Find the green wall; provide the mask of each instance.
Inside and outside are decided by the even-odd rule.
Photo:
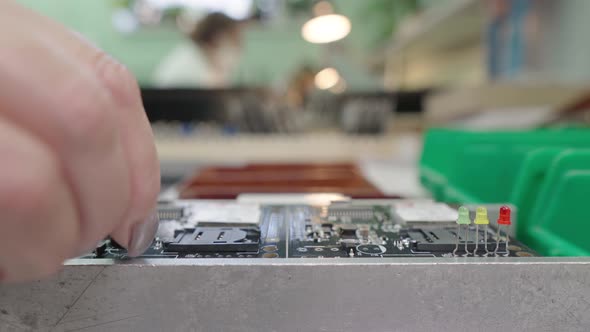
[[[107,0],[19,0],[20,2],[61,22],[84,35],[91,41],[129,67],[141,83],[149,82],[154,67],[159,61],[182,37],[172,29],[155,29],[151,31],[141,31],[130,36],[122,35],[114,29],[111,20],[113,7],[111,1]]]
[[[326,65],[336,66],[347,80],[350,88],[357,89],[371,89],[380,86],[381,82],[379,75],[372,74],[367,69],[366,58],[373,55],[366,52],[369,43],[375,39],[371,34],[374,29],[372,25],[362,23],[367,21],[365,13],[361,9],[363,1],[337,0],[337,9],[350,16],[353,23],[353,33],[328,54],[326,47],[308,44],[300,37],[300,28],[308,17],[285,17],[267,25],[253,25],[246,33],[246,46],[241,67],[235,77],[238,84],[262,85],[283,83],[293,71],[306,64],[322,68]],[[91,41],[129,67],[143,85],[149,85],[154,69],[159,62],[183,37],[172,27],[146,28],[130,35],[122,35],[114,29],[111,22],[113,8],[111,0],[20,0],[20,2],[61,22],[84,35]]]
[[[381,84],[381,75],[373,65],[373,72],[369,69],[387,45],[397,22],[418,7],[441,6],[456,0],[374,0],[368,1],[332,0],[337,11],[349,16],[354,26],[351,35],[344,40],[328,48],[307,43],[300,37],[300,28],[308,17],[284,17],[267,25],[255,25],[249,28],[246,34],[246,47],[241,67],[235,78],[238,84],[262,85],[271,84],[281,85],[293,71],[305,64],[318,67],[335,66],[343,75],[352,89],[358,90],[379,88]],[[112,27],[113,0],[18,0],[24,4],[49,16],[80,32],[93,42],[128,66],[143,85],[149,85],[154,69],[162,58],[184,38],[171,26],[163,26],[156,28],[145,28],[130,35],[122,35]],[[536,51],[542,60],[539,68],[533,70],[536,78],[566,81],[590,81],[590,44],[585,36],[590,29],[590,21],[587,17],[590,12],[590,1],[586,0],[534,0],[546,4],[547,8],[541,15],[542,42]]]

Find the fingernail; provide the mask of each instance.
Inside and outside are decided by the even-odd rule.
[[[129,244],[128,253],[129,256],[134,257],[138,256],[144,253],[148,248],[153,241],[157,230],[159,222],[158,217],[156,212],[154,212],[141,223],[134,226],[132,233],[131,240]]]

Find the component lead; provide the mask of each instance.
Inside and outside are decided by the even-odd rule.
[[[456,256],[459,247],[460,237],[461,225],[466,225],[465,247],[466,255],[470,254],[469,253],[467,247],[468,238],[469,226],[471,222],[469,215],[469,210],[465,206],[461,206],[458,210],[458,218],[456,222],[457,223],[456,244],[455,248],[453,252],[453,256]]]
[[[505,241],[506,247],[506,254],[503,256],[508,257],[510,253],[508,246],[509,246],[509,242],[508,229],[511,224],[511,209],[507,206],[502,206],[499,213],[499,217],[497,221],[498,225],[497,236],[496,247],[494,253],[496,257],[498,252],[501,236],[501,229],[504,224],[506,227],[505,235],[506,239]]]
[[[486,232],[487,230],[487,225],[489,224],[489,220],[487,214],[487,209],[484,207],[479,206],[476,210],[476,215],[474,221],[475,226],[476,224],[475,239],[475,248],[473,253],[475,257],[477,254],[478,249],[479,245],[479,225],[485,225],[486,227]],[[486,255],[487,253],[487,236],[485,236],[484,245],[485,243],[486,251]]]

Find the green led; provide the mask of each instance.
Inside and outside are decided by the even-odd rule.
[[[474,220],[474,224],[479,225],[487,225],[490,223],[487,214],[487,209],[484,207],[478,207],[476,210],[476,215]]]
[[[457,224],[462,225],[467,225],[471,224],[471,220],[469,215],[469,211],[467,207],[463,206],[460,206],[458,210],[458,218],[456,222]]]

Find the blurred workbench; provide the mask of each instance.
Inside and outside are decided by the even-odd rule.
[[[421,148],[421,138],[419,134],[409,132],[401,134],[391,134],[376,136],[357,136],[332,133],[297,135],[246,135],[209,137],[203,138],[194,137],[186,138],[166,136],[157,138],[157,146],[165,185],[174,183],[192,174],[199,167],[215,165],[242,165],[248,163],[325,163],[352,162],[357,164],[366,178],[382,191],[386,195],[414,198],[428,196],[420,186],[416,167]]]
[[[496,259],[492,258],[412,258],[354,259],[214,259],[143,259],[123,261],[102,260],[92,261],[80,259],[68,262],[63,271],[54,278],[29,284],[0,288],[0,331],[163,331],[359,331],[367,328],[372,331],[451,330],[509,331],[513,330],[558,331],[587,331],[590,321],[588,316],[590,276],[587,272],[590,262],[587,258],[529,257]],[[424,195],[418,185],[415,165],[421,145],[418,137],[400,135],[394,139],[392,153],[385,158],[357,159],[365,175],[386,193],[412,197]],[[205,155],[191,155],[193,158],[162,159],[163,176],[184,176],[200,165],[213,164]],[[161,156],[172,157],[172,150],[166,150],[159,144]],[[227,160],[227,162],[254,162],[258,160]]]

